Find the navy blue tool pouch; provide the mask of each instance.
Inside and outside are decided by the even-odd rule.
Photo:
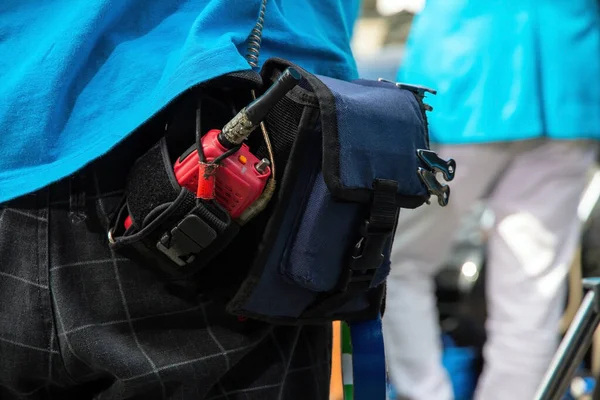
[[[416,171],[423,167],[416,151],[429,148],[425,110],[421,95],[390,83],[360,80],[349,82],[313,75],[283,60],[273,59],[266,62],[261,73],[263,80],[274,80],[289,65],[302,72],[303,80],[267,118],[266,123],[274,147],[278,189],[276,195],[262,217],[263,225],[255,231],[260,234],[250,270],[228,304],[229,312],[275,323],[290,324],[317,323],[334,320],[356,321],[376,318],[381,311],[390,264],[389,255],[400,208],[416,208],[428,200],[430,193]]]

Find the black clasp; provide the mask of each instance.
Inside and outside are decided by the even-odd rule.
[[[346,291],[351,285],[353,289],[365,290],[370,287],[377,270],[384,263],[384,248],[391,234],[389,229],[382,230],[374,229],[369,221],[365,221],[361,227],[360,232],[361,236],[353,248],[349,266],[341,281],[341,290]]]
[[[341,291],[352,290],[369,290],[378,269],[385,261],[385,247],[390,244],[390,238],[396,227],[398,216],[398,208],[395,200],[398,189],[398,183],[394,181],[377,179],[374,183],[374,190],[369,219],[364,221],[359,230],[360,238],[353,248],[348,267],[344,272],[340,281],[340,287]]]
[[[422,162],[430,169],[435,172],[441,172],[444,176],[445,181],[452,181],[454,178],[456,168],[456,164],[455,160],[451,159],[447,161],[441,158],[433,151],[421,149],[417,149],[417,155]]]
[[[197,254],[211,244],[217,238],[217,233],[208,225],[197,216],[192,214],[187,216],[173,228],[170,232],[166,232],[156,244],[157,249],[169,257],[173,262],[182,267],[192,263],[195,259]]]

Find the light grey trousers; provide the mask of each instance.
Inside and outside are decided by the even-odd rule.
[[[436,149],[443,158],[454,158],[457,163],[456,178],[450,183],[451,193],[449,206],[441,209],[433,197],[431,205],[402,211],[392,254],[392,271],[389,279],[384,331],[390,375],[400,395],[413,400],[449,400],[453,398],[450,381],[441,363],[441,346],[433,279],[448,252],[459,221],[497,177],[501,176],[487,202],[497,217],[489,238],[486,277],[486,289],[488,305],[487,340],[484,350],[485,364],[476,395],[476,400],[531,400],[558,344],[558,329],[566,292],[565,280],[577,244],[580,225],[577,215],[578,202],[585,186],[587,172],[594,162],[596,144],[588,142],[536,140],[532,141],[480,145],[446,146]]]

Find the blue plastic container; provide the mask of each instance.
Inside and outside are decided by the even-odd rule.
[[[449,335],[442,336],[444,349],[443,356],[443,365],[448,372],[454,392],[455,400],[472,400],[474,394],[476,382],[475,366],[476,354],[476,349],[469,347],[457,347]],[[388,399],[392,400],[397,398],[397,392],[391,383],[389,383],[388,390]]]
[[[474,394],[476,383],[475,365],[476,357],[476,349],[471,347],[457,347],[450,336],[444,334],[443,339],[444,350],[442,362],[448,373],[452,384],[455,400],[471,400]]]

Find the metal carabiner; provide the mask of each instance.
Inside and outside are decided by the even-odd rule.
[[[422,162],[426,164],[429,168],[435,172],[439,172],[443,174],[446,181],[453,181],[456,169],[456,163],[454,159],[445,160],[439,157],[435,152],[430,150],[418,149],[417,151],[417,155]]]
[[[436,176],[432,172],[422,168],[418,168],[418,174],[423,182],[427,187],[430,194],[435,195],[438,199],[438,204],[443,207],[447,205],[450,195],[450,189],[448,185],[444,185],[437,181]]]

